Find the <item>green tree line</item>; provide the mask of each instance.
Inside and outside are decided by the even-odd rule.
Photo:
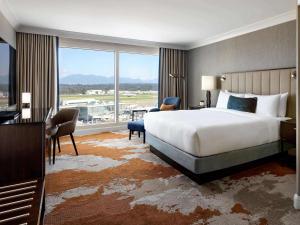
[[[106,91],[114,89],[114,84],[105,84],[85,85],[79,85],[81,84],[74,85],[70,85],[62,84],[60,85],[59,86],[59,93],[62,94],[68,94],[66,95],[75,94],[85,94],[87,90],[101,90]],[[147,83],[135,84],[131,84],[121,83],[119,87],[119,90],[124,91],[158,91],[158,84]]]

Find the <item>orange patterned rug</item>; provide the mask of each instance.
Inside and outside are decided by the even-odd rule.
[[[52,225],[160,225],[189,225],[212,224],[220,225],[257,224],[300,224],[300,212],[293,209],[292,197],[295,190],[295,171],[272,162],[246,170],[225,178],[200,185],[194,182],[160,159],[149,151],[149,146],[142,144],[142,139],[135,137],[130,142],[126,133],[105,133],[75,137],[80,156],[75,156],[71,141],[67,138],[61,140],[62,152],[56,155],[56,165],[47,165],[46,188],[46,210],[45,225]]]

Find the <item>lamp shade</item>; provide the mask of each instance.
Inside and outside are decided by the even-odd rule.
[[[23,92],[22,95],[22,103],[30,104],[31,102],[31,93],[25,92]]]
[[[204,90],[212,90],[216,89],[217,84],[216,83],[216,77],[214,76],[202,76],[202,80],[201,89]]]

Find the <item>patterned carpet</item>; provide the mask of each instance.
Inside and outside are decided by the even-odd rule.
[[[292,198],[295,188],[295,171],[272,162],[246,170],[222,179],[200,185],[191,180],[150,152],[147,145],[142,144],[142,139],[135,138],[128,142],[127,133],[106,133],[77,137],[76,140],[80,155],[76,158],[71,142],[68,138],[61,140],[62,153],[58,154],[55,165],[47,166],[46,187],[46,212],[45,225],[117,225],[121,224],[128,225],[177,225],[189,225],[212,224],[224,225],[251,224],[300,224],[300,211],[295,211],[292,206]]]

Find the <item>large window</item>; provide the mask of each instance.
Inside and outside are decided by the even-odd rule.
[[[1,42],[1,38],[0,41],[0,109],[3,108],[7,107],[9,102],[8,98],[9,94],[9,45],[5,43]]]
[[[59,76],[59,92],[60,108],[78,108],[80,111],[79,120],[79,124],[83,125],[100,123],[113,122],[115,121],[115,116],[114,73],[114,52],[99,51],[79,49],[69,48],[60,48],[59,57],[59,65],[60,71]]]
[[[77,108],[80,110],[79,125],[103,124],[107,123],[124,122],[130,120],[131,110],[136,109],[148,109],[153,107],[157,107],[158,95],[158,56],[151,54],[137,54],[115,51],[103,51],[86,49],[61,47],[59,53],[59,66],[60,70],[59,79],[59,108]]]
[[[158,101],[158,56],[152,55],[137,54],[125,53],[120,53],[119,59],[120,71],[120,86],[119,90],[120,108],[120,112],[119,121],[127,121],[131,118],[130,115],[131,110],[136,109],[149,109],[157,107]]]

